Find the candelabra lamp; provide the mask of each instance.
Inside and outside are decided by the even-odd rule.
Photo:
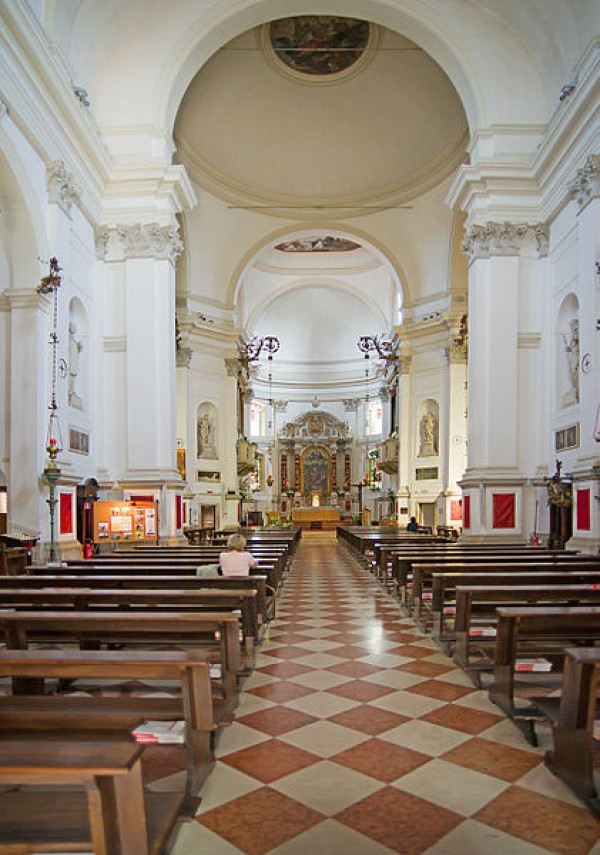
[[[42,475],[48,484],[50,497],[46,500],[49,508],[50,536],[49,563],[56,563],[55,531],[56,489],[61,473],[56,458],[62,448],[56,391],[57,375],[58,317],[58,290],[62,281],[58,261],[54,256],[49,263],[49,274],[41,279],[37,292],[46,295],[52,295],[53,307],[53,321],[49,339],[51,354],[51,396],[48,408],[49,412],[49,417],[45,448],[48,456]]]
[[[55,510],[57,502],[56,495],[56,485],[61,475],[61,471],[56,462],[57,455],[60,450],[55,437],[51,437],[47,446],[48,458],[43,472],[43,476],[49,485],[49,496],[46,501],[49,508],[50,536],[50,547],[48,559],[50,563],[56,563],[55,534]]]

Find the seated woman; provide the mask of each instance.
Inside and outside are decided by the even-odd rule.
[[[228,537],[227,544],[227,551],[219,554],[219,563],[221,570],[223,576],[248,576],[250,570],[258,568],[258,562],[251,553],[245,551],[246,540],[240,533],[233,533]]]

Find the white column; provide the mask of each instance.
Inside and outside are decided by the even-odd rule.
[[[463,497],[458,482],[464,474],[466,466],[467,438],[467,341],[462,342],[455,338],[446,350],[448,363],[446,375],[446,393],[444,397],[445,412],[441,415],[440,423],[446,427],[442,435],[440,431],[440,455],[443,462],[443,492],[440,501],[439,516],[441,524],[461,528],[462,520],[452,511],[456,508],[455,504]]]
[[[398,482],[397,500],[398,508],[398,523],[401,527],[407,524],[413,511],[410,501],[410,490],[409,485],[412,479],[411,466],[411,451],[413,443],[413,428],[411,416],[412,382],[410,372],[412,356],[399,356],[399,370],[400,374],[397,395],[398,403],[397,420],[399,439]]]
[[[571,193],[578,206],[578,295],[580,306],[580,395],[579,406],[580,428],[580,444],[578,458],[573,470],[573,536],[568,545],[596,554],[600,535],[600,474],[598,463],[600,452],[600,347],[598,325],[600,308],[600,155],[589,157],[570,187]],[[582,504],[589,508],[589,528],[583,511]]]
[[[176,466],[175,272],[174,262],[182,247],[175,225],[160,226],[154,222],[105,228],[105,262],[118,268],[117,279],[123,291],[125,357],[120,387],[105,390],[105,407],[124,399],[125,409],[121,435],[113,435],[113,442],[119,443],[124,451],[122,459],[123,470],[115,473],[124,488],[135,493],[136,488],[162,490],[159,518],[159,536],[161,540],[177,539],[175,507],[175,496],[181,493],[182,482]]]
[[[222,426],[225,446],[222,471],[223,482],[225,491],[222,512],[222,526],[231,528],[238,525],[239,498],[238,494],[239,482],[237,471],[238,407],[238,373],[240,368],[238,359],[231,357],[224,360],[226,375],[223,380],[224,411],[220,416],[220,422]]]
[[[543,276],[546,264],[538,259],[547,254],[547,235],[544,226],[489,222],[471,227],[464,245],[470,256],[469,293],[468,467],[461,483],[465,501],[465,539],[472,537],[523,538],[527,536],[532,514],[524,509],[524,485],[534,473],[539,456],[530,442],[526,460],[521,452],[521,433],[542,418],[542,397],[528,383],[529,362],[519,355],[520,334],[536,332],[530,328],[521,330],[523,319],[532,320],[527,310],[526,280],[532,276],[532,266],[538,265]],[[533,500],[533,491],[527,491],[527,500]]]
[[[12,462],[9,474],[9,515],[11,528],[37,533],[42,522],[44,540],[48,539],[48,514],[42,493],[48,491],[40,477],[46,461],[46,433],[48,420],[46,382],[48,372],[43,369],[49,357],[48,335],[50,330],[48,323],[49,299],[39,296],[31,287],[26,289],[10,289],[5,294],[10,304],[10,361],[12,368],[10,388],[10,410],[5,416],[9,421],[9,458]],[[66,425],[59,412],[64,446]]]

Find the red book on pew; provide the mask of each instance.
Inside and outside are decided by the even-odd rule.
[[[552,668],[552,664],[546,659],[542,657],[537,657],[529,659],[520,659],[515,662],[515,670],[518,672],[549,672]]]
[[[480,626],[478,627],[471,627],[470,632],[470,636],[475,637],[496,637],[496,628],[491,626]]]

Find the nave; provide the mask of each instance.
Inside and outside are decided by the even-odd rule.
[[[205,786],[196,820],[183,825],[171,855],[341,855],[422,855],[546,855],[599,855],[600,829],[592,814],[543,766],[544,742],[532,749],[518,730],[429,639],[425,637],[332,536],[308,534],[303,538],[279,599],[277,614],[259,651],[256,670],[245,684],[234,724],[223,733],[217,751],[218,761]]]

